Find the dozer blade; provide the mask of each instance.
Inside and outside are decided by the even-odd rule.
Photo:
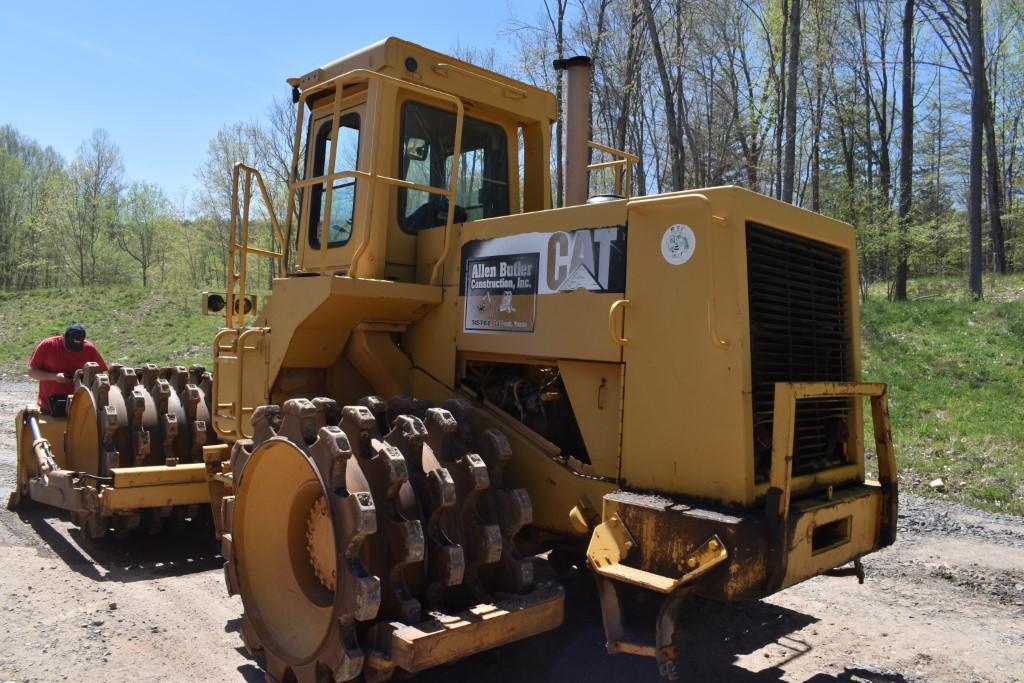
[[[143,508],[160,508],[170,506],[204,505],[209,503],[209,492],[206,480],[205,465],[199,463],[173,466],[154,466],[131,468],[115,468],[111,470],[112,486],[102,488],[100,495],[100,510],[105,515],[112,515],[122,511],[128,511]]]
[[[471,442],[449,410],[404,403],[405,412],[372,397],[342,409],[329,399],[288,400],[281,409],[262,407],[252,416],[257,442],[236,444],[231,467],[236,496],[225,498],[222,541],[228,590],[241,593],[244,609],[241,633],[248,650],[264,652],[269,676],[276,680],[318,681],[326,673],[334,680],[387,681],[396,671],[415,672],[554,628],[563,619],[564,593],[556,583],[532,584],[532,573],[498,571],[514,551],[503,552],[503,532],[512,531],[528,514],[528,496],[498,489],[484,457],[470,450]],[[490,518],[502,505],[489,500],[495,493],[520,499],[519,515],[503,524]]]

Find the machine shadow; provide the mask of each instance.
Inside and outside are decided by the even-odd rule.
[[[454,680],[500,680],[504,683],[527,681],[567,682],[585,680],[595,683],[625,681],[632,683],[659,683],[665,680],[659,674],[654,660],[646,657],[607,654],[598,596],[593,579],[587,571],[563,580],[566,590],[566,621],[554,631],[473,656],[455,664],[427,671],[416,677],[424,683],[449,683]],[[767,603],[726,604],[694,599],[684,611],[682,640],[677,664],[680,681],[730,681],[758,683],[783,680],[785,664],[809,652],[812,646],[792,635],[818,620],[813,616]],[[788,656],[774,667],[759,671],[750,671],[737,664],[738,658],[773,644],[788,651]],[[820,673],[806,680],[815,683],[850,680]]]
[[[214,540],[212,528],[202,521],[190,522],[182,532],[165,531],[151,536],[139,530],[108,535],[105,539],[95,540],[85,537],[78,528],[71,525],[69,513],[29,502],[20,506],[16,513],[23,523],[28,524],[43,542],[71,569],[88,578],[97,581],[131,582],[173,576],[178,576],[220,568],[223,564],[219,544]]]

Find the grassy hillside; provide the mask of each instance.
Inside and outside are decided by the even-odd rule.
[[[1024,278],[1014,277],[985,282],[989,300],[975,303],[962,296],[962,284],[938,280],[916,281],[909,294],[911,302],[886,303],[883,291],[873,291],[863,308],[864,378],[889,382],[894,438],[902,485],[930,495],[940,495],[988,508],[1024,514]],[[945,493],[930,490],[927,483],[940,477],[945,484]]]
[[[155,291],[131,287],[95,287],[37,291],[13,294],[0,294],[0,373],[9,377],[22,377],[35,344],[44,337],[62,333],[69,322],[80,322],[86,327],[89,339],[95,343],[108,362],[136,365],[146,362],[188,365],[195,363],[210,365],[212,357],[211,346],[214,332],[223,321],[221,316],[203,316],[200,312],[200,294],[196,291]]]
[[[903,487],[931,495],[940,495],[985,507],[1024,514],[1024,277],[985,282],[990,300],[978,303],[964,299],[960,282],[929,280],[913,282],[910,303],[886,303],[883,289],[873,289],[863,307],[864,379],[889,382],[894,434]],[[119,287],[98,287],[0,295],[0,374],[20,378],[35,342],[45,336],[61,332],[69,321],[81,321],[109,361],[135,365],[144,362],[210,365],[212,336],[223,318],[200,315],[198,291],[165,292]],[[937,477],[945,481],[945,492],[932,491],[927,484]]]

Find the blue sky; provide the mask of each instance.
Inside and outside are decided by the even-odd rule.
[[[363,1],[316,4],[256,1],[247,3],[205,2],[93,2],[82,0],[78,2],[4,2],[0,27],[0,125],[8,123],[43,145],[51,145],[69,160],[94,128],[106,128],[123,153],[127,178],[159,183],[176,204],[185,189],[195,188],[194,172],[205,156],[207,142],[223,124],[260,117],[273,97],[289,94],[286,80],[392,34],[443,52],[457,46],[496,50],[501,58],[512,52],[512,38],[502,35],[513,12],[533,20],[542,3],[529,1],[513,11],[505,0]],[[318,15],[295,12],[296,7],[328,8],[333,4],[335,11]]]

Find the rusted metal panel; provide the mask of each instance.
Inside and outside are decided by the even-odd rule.
[[[29,496],[34,501],[55,507],[75,512],[85,512],[97,509],[96,490],[75,486],[71,473],[60,471],[49,474],[45,481],[39,477],[31,478],[28,483]]]
[[[708,597],[725,600],[755,599],[761,596],[766,551],[763,520],[756,512],[717,510],[713,508],[684,503],[659,495],[645,495],[620,491],[605,496],[605,518],[616,513],[635,540],[635,551],[624,560],[624,564],[664,576],[677,576],[681,573],[680,565],[711,537],[718,537],[730,559],[710,571],[694,584],[694,593]]]

